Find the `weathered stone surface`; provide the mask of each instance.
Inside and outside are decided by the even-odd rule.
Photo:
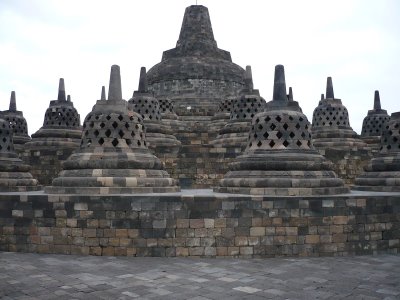
[[[30,168],[28,165],[23,163],[14,150],[13,139],[13,130],[9,121],[4,120],[0,115],[0,191],[27,191],[38,190],[41,188],[38,184],[37,180],[33,178],[29,172]]]
[[[162,164],[158,158],[151,154],[146,144],[145,129],[142,116],[128,109],[128,103],[122,99],[120,71],[119,66],[113,65],[111,70],[108,100],[98,100],[90,113],[85,117],[80,148],[73,153],[64,164],[64,169],[57,178],[53,179],[53,186],[45,188],[48,193],[99,194],[127,193],[160,192],[170,192],[179,190],[166,171],[162,170]]]
[[[349,192],[349,190],[332,170],[332,163],[328,161],[314,149],[311,141],[310,124],[296,101],[287,99],[284,69],[281,64],[275,67],[275,75],[273,100],[267,103],[265,111],[254,116],[248,142],[244,154],[237,157],[235,162],[230,165],[230,170],[220,182],[220,186],[213,190],[219,192],[254,194],[296,195],[332,194]]]
[[[381,143],[380,152],[373,158],[371,160],[365,168],[365,172],[356,179],[354,189],[360,190],[377,191],[400,191],[400,112],[392,113],[392,114],[381,137]]]

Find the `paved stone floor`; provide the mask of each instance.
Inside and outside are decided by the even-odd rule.
[[[0,299],[161,299],[190,299],[195,300],[218,299],[340,299],[400,299],[400,255],[386,255],[331,258],[289,258],[267,259],[224,259],[156,258],[110,257],[52,255],[30,254],[0,252]]]

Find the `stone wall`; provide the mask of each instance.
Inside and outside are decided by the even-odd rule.
[[[400,249],[400,194],[376,194],[369,196],[361,193],[348,196],[314,197],[253,197],[242,195],[227,196],[204,191],[191,194],[103,196],[74,196],[35,194],[0,194],[0,250],[46,253],[145,256],[198,256],[263,257],[286,256],[323,256],[367,254],[382,252],[398,253]]]

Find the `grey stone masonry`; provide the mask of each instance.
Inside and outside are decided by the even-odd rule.
[[[239,66],[233,63],[229,52],[218,48],[213,33],[208,9],[201,5],[193,5],[186,8],[179,37],[175,48],[164,51],[161,62],[151,68],[148,72],[149,90],[154,92],[156,98],[161,96],[170,98],[175,104],[175,109],[178,115],[214,115],[218,107],[219,102],[229,96],[238,95],[244,84],[242,75],[244,70]],[[190,111],[186,107],[191,107]]]
[[[51,184],[52,180],[62,169],[62,162],[65,161],[72,152],[79,147],[80,140],[82,129],[80,125],[80,116],[74,106],[72,101],[68,101],[66,98],[64,79],[60,78],[59,82],[58,95],[57,100],[51,100],[48,108],[45,113],[43,125],[39,130],[32,135],[32,140],[26,143],[21,154],[22,159],[32,167],[31,171],[34,177],[38,179],[40,183],[46,185]]]
[[[134,92],[132,97],[128,102],[128,108],[134,111],[142,116],[144,124],[146,127],[146,140],[148,144],[147,146],[157,155],[159,153],[178,153],[181,144],[173,134],[172,128],[166,125],[161,122],[161,114],[159,102],[148,90],[147,85],[147,81],[146,68],[142,67],[140,74],[139,86],[138,90]]]
[[[59,194],[67,193],[78,194],[107,194],[157,192],[169,192],[178,191],[179,189],[166,171],[162,170],[162,163],[158,158],[151,154],[146,144],[145,129],[142,116],[128,109],[128,103],[122,97],[120,71],[119,66],[113,65],[111,70],[108,100],[98,100],[91,111],[86,117],[84,122],[80,148],[73,153],[64,164],[64,169],[57,178],[53,179],[53,186],[47,187],[45,192]]]
[[[29,171],[30,167],[20,159],[14,150],[13,141],[13,130],[10,125],[10,122],[0,117],[0,192],[19,191],[27,191],[38,190],[41,188],[38,184],[37,180],[33,178]]]
[[[251,125],[252,118],[258,113],[264,111],[265,101],[260,95],[259,91],[253,88],[253,84],[251,70],[250,66],[248,66],[244,75],[245,87],[241,92],[241,96],[233,98],[232,107],[230,114],[230,118],[228,122],[224,127],[220,129],[218,136],[213,140],[210,143],[217,147],[238,147],[244,149],[246,146]]]
[[[381,145],[379,154],[374,157],[371,160],[365,168],[365,172],[363,173],[356,179],[354,189],[360,190],[377,191],[400,191],[400,112],[392,113],[392,114],[381,137]]]
[[[21,152],[25,143],[31,140],[31,139],[28,133],[28,127],[27,122],[23,115],[23,112],[17,110],[16,102],[16,98],[15,91],[12,91],[11,93],[9,109],[1,112],[1,117],[10,123],[13,133],[13,141],[15,150],[18,154]]]
[[[346,193],[350,190],[345,187],[343,181],[337,177],[332,168],[332,163],[328,161],[314,149],[311,139],[310,124],[296,101],[287,99],[284,69],[283,65],[276,65],[275,74],[273,100],[267,103],[265,111],[255,115],[252,121],[250,134],[244,154],[237,157],[235,162],[230,165],[230,170],[220,182],[220,186],[214,189],[217,192],[295,196],[296,195],[317,195]]]
[[[349,120],[349,115],[346,107],[343,105],[341,100],[334,97],[332,78],[328,76],[327,81],[326,98],[320,100],[319,104],[315,109],[313,114],[312,131],[313,144],[318,149],[334,148],[337,149],[350,149],[358,147],[367,147],[366,143],[360,139],[356,132],[351,128]]]
[[[387,111],[381,108],[381,105],[379,91],[376,90],[374,96],[374,106],[372,110],[369,110],[367,116],[364,118],[362,127],[361,138],[370,146],[375,150],[379,151],[380,145],[380,138],[384,129],[386,128],[387,124],[391,117],[387,113]]]

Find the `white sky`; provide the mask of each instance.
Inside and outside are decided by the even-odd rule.
[[[231,52],[233,62],[243,67],[252,65],[254,85],[268,102],[272,97],[273,75],[275,64],[285,65],[287,87],[292,86],[295,100],[299,102],[308,119],[312,121],[312,113],[325,89],[326,77],[332,75],[336,99],[340,98],[349,111],[351,127],[360,133],[363,118],[372,107],[374,90],[380,90],[382,107],[390,113],[400,110],[400,103],[397,92],[400,84],[400,0],[246,0],[198,0],[198,4],[208,6],[215,38],[220,48]],[[175,47],[179,34],[184,11],[187,6],[195,4],[195,0],[148,0],[144,1],[124,0],[0,0],[0,110],[8,109],[10,92],[16,90],[17,109],[22,110],[27,120],[30,134],[36,132],[42,125],[45,111],[49,105],[49,101],[56,99],[59,77],[65,78],[66,92],[70,95],[83,121],[100,95],[102,85],[108,85],[111,64],[120,64],[124,99],[128,100],[137,88],[140,67],[144,65],[148,69],[161,60],[162,51]]]

